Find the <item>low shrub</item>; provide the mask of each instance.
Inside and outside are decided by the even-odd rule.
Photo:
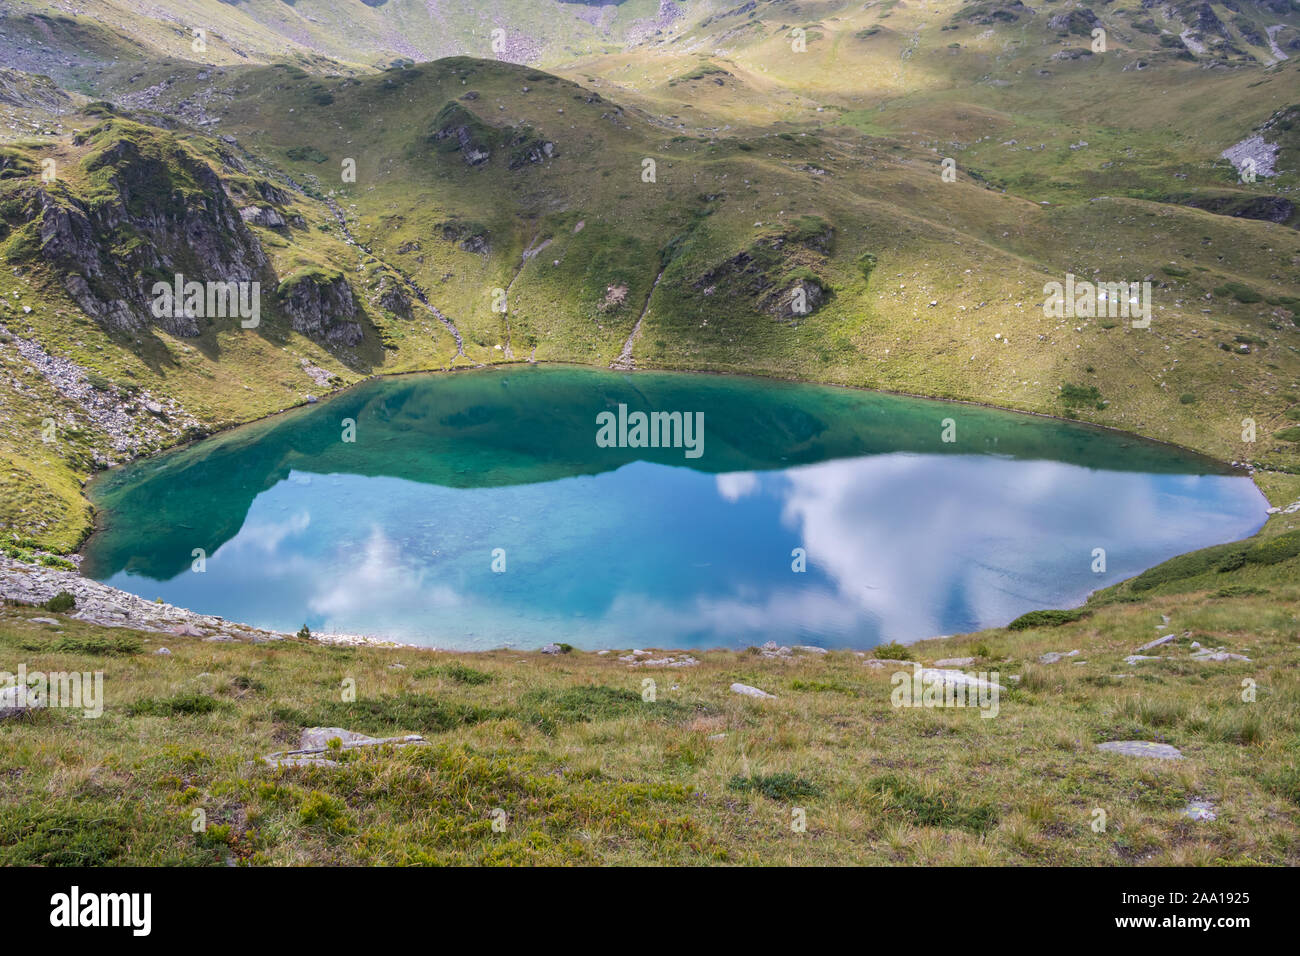
[[[63,613],[72,610],[76,607],[76,602],[74,596],[70,593],[66,591],[61,591],[41,605],[48,611],[59,613]]]
[[[958,797],[929,789],[893,775],[886,775],[872,779],[866,789],[881,802],[886,813],[894,812],[905,816],[912,825],[966,830],[979,834],[987,832],[997,824],[999,816],[997,808],[991,804],[966,801]]]
[[[780,801],[787,801],[801,797],[820,796],[823,792],[821,787],[801,776],[788,772],[771,774],[734,775],[728,783],[728,790],[740,792],[757,792],[770,799]]]
[[[1039,627],[1052,627],[1074,622],[1091,613],[1081,607],[1076,609],[1063,609],[1041,610],[1032,611],[1018,617],[1007,625],[1008,630],[1023,630]]]
[[[879,659],[910,660],[914,659],[911,651],[908,647],[897,642],[889,642],[875,646],[873,650],[874,656]]]

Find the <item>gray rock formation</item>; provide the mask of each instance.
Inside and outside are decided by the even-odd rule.
[[[1096,745],[1098,750],[1130,756],[1143,757],[1166,760],[1176,760],[1183,759],[1181,752],[1176,748],[1170,745],[1146,741],[1112,741]]]
[[[318,270],[292,276],[282,282],[277,292],[278,305],[289,319],[293,329],[310,338],[336,346],[354,346],[360,343],[363,337],[362,327],[357,320],[358,310],[350,285],[341,272]]]
[[[39,255],[59,273],[65,289],[85,312],[113,331],[140,331],[154,324],[178,336],[197,336],[202,330],[199,319],[185,315],[153,315],[153,285],[162,276],[183,275],[187,281],[251,282],[263,275],[269,261],[211,168],[162,133],[112,121],[87,136],[96,147],[82,168],[101,188],[84,196],[61,186],[33,186],[21,193],[23,220],[38,223]]]
[[[14,685],[7,687],[0,688],[0,720],[23,716],[46,706],[46,702],[35,689]]]

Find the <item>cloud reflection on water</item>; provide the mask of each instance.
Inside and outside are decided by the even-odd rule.
[[[1018,461],[995,457],[899,453],[824,462],[773,472],[734,472],[715,475],[639,462],[605,474],[520,486],[453,490],[394,478],[330,475],[309,483],[294,475],[256,497],[239,532],[212,556],[208,574],[173,577],[183,600],[198,606],[196,577],[245,609],[256,623],[292,630],[306,617],[314,630],[376,634],[441,646],[533,646],[555,639],[586,646],[736,646],[768,640],[861,647],[1001,624],[1029,609],[1077,604],[1087,592],[1192,548],[1249,534],[1261,517],[1257,491],[1241,478],[1098,471],[1051,461]],[[502,576],[489,572],[489,550],[497,541],[509,551],[510,570]],[[792,572],[790,551],[799,546],[807,552],[807,573]],[[1093,548],[1107,549],[1107,573],[1092,573]]]

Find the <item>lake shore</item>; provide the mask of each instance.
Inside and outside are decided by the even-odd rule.
[[[214,643],[242,641],[257,644],[288,639],[297,635],[230,621],[220,616],[208,615],[164,603],[149,601],[125,591],[86,578],[78,572],[25,562],[0,554],[0,600],[39,607],[61,592],[71,594],[77,605],[72,617],[99,626],[202,639]],[[312,639],[323,644],[343,646],[365,645],[396,648],[417,646],[377,637],[345,634],[313,634]]]

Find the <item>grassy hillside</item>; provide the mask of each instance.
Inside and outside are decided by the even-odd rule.
[[[597,3],[584,0],[476,0],[472,3],[419,0],[200,0],[174,0],[164,5],[128,0],[84,0],[73,9],[45,0],[15,0],[7,5],[0,47],[15,67],[29,71],[36,62],[71,85],[95,86],[106,74],[117,74],[124,58],[138,68],[144,61],[175,60],[226,66],[284,61],[324,71],[369,69],[466,53],[532,63],[550,63],[616,51],[628,44],[651,41],[665,29],[684,26],[691,16],[720,6],[716,0],[619,0]]]

